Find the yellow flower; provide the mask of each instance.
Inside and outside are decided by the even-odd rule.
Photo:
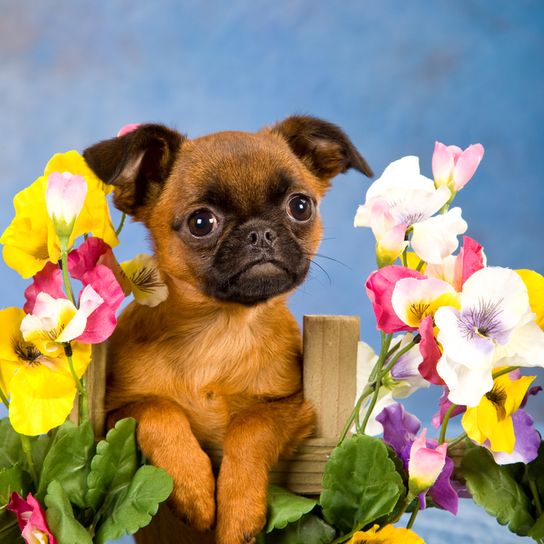
[[[367,531],[360,531],[354,534],[348,544],[425,544],[424,540],[411,530],[402,528],[396,528],[390,524],[380,529],[377,524]]]
[[[15,217],[4,232],[0,240],[3,245],[3,257],[7,264],[25,278],[31,277],[42,269],[48,261],[55,263],[60,259],[60,246],[54,225],[48,214],[46,204],[46,192],[48,176],[54,172],[67,172],[83,176],[87,183],[87,192],[83,207],[75,222],[74,228],[69,240],[69,245],[73,244],[74,240],[85,233],[90,233],[103,240],[111,247],[117,246],[118,241],[110,216],[106,195],[109,190],[90,169],[81,155],[74,150],[66,153],[54,155],[47,165],[44,174],[28,187],[14,197]]]
[[[491,451],[513,453],[516,440],[512,416],[519,408],[530,385],[537,376],[524,376],[513,380],[508,373],[495,379],[493,388],[483,396],[478,406],[472,408],[468,407],[462,419],[462,425],[469,437],[477,443],[483,444],[489,439]]]
[[[544,330],[544,276],[534,271],[525,269],[515,271],[519,274],[528,290],[529,302],[532,310],[536,315],[536,322],[539,327]]]
[[[0,311],[0,388],[3,394],[10,397],[9,408],[9,417],[13,427],[18,433],[31,436],[45,433],[63,423],[71,411],[76,392],[76,386],[70,371],[67,359],[61,346],[45,355],[32,343],[24,340],[20,328],[21,323],[26,314],[20,309],[12,307]],[[90,345],[74,343],[72,347],[74,368],[78,378],[82,376],[90,361],[91,349]]]

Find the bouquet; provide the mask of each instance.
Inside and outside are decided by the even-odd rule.
[[[466,235],[457,254],[458,237],[468,230],[459,207],[451,207],[455,195],[472,178],[485,152],[479,143],[464,150],[437,142],[432,159],[433,180],[421,175],[418,157],[408,156],[391,163],[367,191],[365,203],[358,208],[354,226],[371,228],[376,240],[377,270],[370,274],[365,285],[381,336],[381,347],[377,355],[365,342],[358,346],[359,397],[326,466],[319,501],[272,489],[268,525],[260,541],[288,544],[319,543],[415,544],[424,542],[413,529],[417,517],[428,508],[441,508],[456,516],[459,498],[470,498],[514,533],[544,543],[544,447],[530,415],[531,397],[542,391],[525,369],[544,365],[544,277],[534,271],[488,266],[482,245]],[[399,402],[422,388],[441,387],[440,405],[431,408],[434,436]],[[464,432],[458,436],[449,436],[448,424],[458,417]],[[411,514],[405,528],[398,525],[404,513]]]
[[[101,441],[94,431],[89,418],[89,400],[84,376],[91,359],[93,345],[104,342],[116,327],[116,312],[126,295],[132,293],[139,304],[156,305],[166,298],[168,292],[150,255],[140,255],[131,261],[119,264],[113,254],[125,217],[117,230],[113,227],[107,202],[108,187],[97,178],[76,151],[53,156],[41,177],[14,198],[15,217],[1,237],[4,261],[25,278],[33,278],[24,294],[26,301],[23,308],[10,307],[0,311],[0,398],[7,408],[9,417],[0,421],[0,544],[13,544],[17,542],[63,544],[103,543],[134,532],[148,523],[172,490],[172,480],[165,471],[145,464],[137,448],[134,419],[119,420]]]

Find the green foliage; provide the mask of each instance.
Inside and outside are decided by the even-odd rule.
[[[511,531],[521,536],[526,536],[534,524],[534,520],[531,514],[532,506],[530,501],[519,482],[515,479],[507,468],[496,464],[491,454],[485,448],[478,447],[469,450],[463,459],[461,467],[463,475],[466,480],[468,488],[475,502],[481,506],[491,515],[495,517],[500,524],[507,525]]]
[[[126,534],[132,534],[142,527],[146,526],[151,521],[151,517],[156,514],[159,504],[165,500],[171,492],[173,486],[172,479],[164,470],[150,466],[142,466],[135,474],[130,485],[113,507],[97,530],[95,542],[99,544],[103,544],[107,541],[116,539]]]
[[[90,533],[75,519],[72,506],[62,486],[58,481],[54,480],[47,486],[47,494],[44,501],[47,508],[46,513],[47,522],[50,529],[58,541],[63,544],[92,544],[92,539]]]
[[[262,538],[261,542],[268,544],[330,544],[336,536],[336,530],[314,514],[306,514],[296,521],[287,525],[284,530],[276,530]]]
[[[265,533],[269,533],[275,529],[283,529],[289,524],[299,520],[304,515],[310,512],[317,505],[317,501],[297,495],[287,490],[280,487],[270,485],[268,493],[268,519]]]
[[[31,482],[30,476],[18,463],[17,465],[7,468],[0,469],[0,507],[3,507],[9,503],[11,494],[15,492],[22,496],[26,496],[30,488]],[[2,510],[0,510],[0,521],[2,518],[1,514]]]
[[[397,471],[384,443],[379,439],[363,435],[356,435],[346,440],[333,451],[325,469],[323,480],[323,490],[320,501],[326,521],[344,532],[348,532],[357,526],[361,527],[383,516],[390,514],[405,491],[401,476]]]
[[[109,431],[105,439],[98,443],[96,453],[91,462],[91,469],[87,477],[88,488],[86,504],[95,509],[106,500],[110,501],[112,496],[128,487],[139,465],[139,461],[135,435],[136,420],[128,418],[119,421],[114,428]]]
[[[9,468],[16,464],[21,463],[24,457],[19,436],[13,429],[8,418],[0,419],[0,468]]]
[[[94,434],[90,423],[86,422],[78,426],[70,422],[66,422],[58,428],[44,459],[37,495],[38,501],[43,501],[50,481],[57,480],[62,487],[71,503],[81,508],[86,506],[85,502],[87,486],[87,477],[90,470],[90,465],[94,450]]]

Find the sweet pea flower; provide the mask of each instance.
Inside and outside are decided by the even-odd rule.
[[[64,172],[83,177],[88,185],[83,207],[75,221],[67,245],[71,246],[76,238],[86,233],[90,233],[102,239],[112,248],[119,243],[110,216],[106,195],[113,189],[99,180],[80,154],[75,151],[70,151],[66,153],[54,155],[46,166],[44,175],[14,197],[15,217],[1,236],[0,241],[3,245],[3,257],[7,264],[25,278],[31,277],[43,269],[47,262],[57,263],[60,259],[61,249],[55,226],[47,211],[46,194],[49,176],[54,173]]]
[[[527,463],[537,457],[540,440],[538,434],[532,426],[532,419],[520,409],[530,386],[536,376],[520,376],[518,372],[500,376],[495,379],[492,389],[483,396],[478,406],[468,408],[462,418],[462,424],[469,438],[481,445],[488,447],[492,453],[501,453],[512,454],[517,448],[517,455],[513,458]],[[516,417],[518,434],[515,433],[514,417],[519,411],[523,412]],[[503,461],[515,462],[508,459],[503,457]]]
[[[121,137],[127,134],[136,130],[142,124],[136,123],[130,123],[132,124],[127,124],[122,127],[117,133],[117,137]]]
[[[408,464],[409,484],[409,491],[413,496],[417,496],[427,491],[433,485],[444,468],[448,444],[443,444],[434,448],[427,447],[426,432],[424,428],[420,436],[414,441],[411,447]]]
[[[167,286],[162,279],[156,260],[153,256],[146,254],[139,254],[134,259],[121,263],[121,267],[126,277],[129,281],[134,298],[137,303],[151,307],[156,306],[167,299],[169,291]]]
[[[63,423],[71,411],[76,393],[76,388],[62,344],[49,351],[42,350],[43,340],[37,343],[24,339],[21,330],[22,321],[27,317],[23,310],[12,307],[0,311],[0,388],[6,397],[10,396],[9,409],[9,418],[13,427],[18,433],[31,436],[43,434]],[[90,361],[91,346],[75,342],[72,346],[72,358],[74,369],[79,378],[83,375]]]
[[[480,144],[474,144],[463,150],[457,146],[447,146],[437,141],[435,145],[432,161],[433,176],[437,187],[447,186],[453,193],[461,190],[473,176],[484,154],[484,147]]]
[[[87,191],[87,185],[84,178],[79,175],[73,175],[69,172],[60,173],[58,172],[53,172],[48,176],[46,192],[46,205],[48,213],[53,222],[62,247],[66,248],[76,220],[80,213],[83,207]]]
[[[461,295],[461,308],[441,307],[435,312],[435,323],[439,330],[437,338],[443,349],[443,353],[436,370],[450,390],[449,398],[453,403],[473,407],[479,405],[481,398],[493,388],[492,369],[511,364],[528,367],[544,366],[544,333],[535,322],[535,315],[531,312],[527,290],[519,275],[509,269],[498,267],[487,267],[476,272],[465,282]]]
[[[354,221],[355,227],[371,227],[377,239],[378,259],[380,266],[392,263],[393,256],[402,252],[406,246],[402,236],[409,228],[413,229],[411,243],[414,250],[421,259],[427,262],[438,262],[458,248],[457,236],[465,232],[467,225],[461,217],[460,208],[455,208],[442,215],[432,217],[449,201],[451,194],[447,187],[435,187],[433,181],[420,174],[419,159],[413,156],[407,156],[390,164],[379,179],[375,181],[367,191],[364,205],[359,206]]]
[[[347,544],[425,544],[424,540],[411,530],[403,528],[397,528],[390,524],[387,525],[382,528],[376,523],[373,527],[365,531],[357,531]]]
[[[411,458],[411,453],[421,425],[420,421],[414,416],[405,411],[403,406],[397,402],[386,407],[376,418],[383,428],[383,439],[385,443],[392,447],[396,454],[402,462],[406,470],[410,471],[409,462]],[[428,490],[429,495],[437,506],[450,512],[455,515],[458,508],[458,495],[452,485],[451,479],[454,467],[453,461],[445,455],[443,467]],[[433,440],[423,441],[420,436],[416,449],[423,445],[435,453],[438,443]],[[435,470],[436,455],[441,456],[441,452],[447,449],[443,447],[437,454],[432,452],[433,460],[432,465]],[[421,508],[425,508],[425,498],[426,490],[420,497]],[[413,462],[420,458],[416,455]],[[429,474],[425,474],[424,478],[429,478]],[[424,430],[422,437],[427,436]]]
[[[12,493],[10,502],[7,506],[8,510],[16,514],[17,520],[21,531],[21,535],[27,544],[57,544],[57,541],[48,527],[43,508],[30,492],[25,501],[18,493]]]

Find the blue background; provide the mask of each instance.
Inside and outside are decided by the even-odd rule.
[[[378,175],[389,162],[408,154],[420,155],[423,172],[431,176],[430,161],[435,139],[463,147],[480,141],[487,152],[475,178],[457,197],[472,236],[485,245],[489,264],[543,271],[544,189],[543,181],[544,109],[544,3],[536,0],[379,1],[347,0],[335,2],[301,0],[161,1],[112,0],[108,2],[1,0],[0,39],[0,230],[12,220],[12,196],[38,177],[52,153],[85,146],[113,135],[127,122],[159,121],[175,127],[192,137],[219,130],[255,130],[295,112],[318,115],[343,127]],[[373,240],[370,231],[351,227],[355,210],[362,201],[369,182],[356,172],[338,177],[322,206],[326,237],[320,252],[344,264],[319,259],[331,279],[315,266],[307,282],[291,300],[297,318],[305,313],[356,314],[362,317],[362,337],[375,345],[377,338],[370,306],[363,291],[364,280],[374,267]],[[429,544],[457,541],[500,544],[520,541],[475,506],[464,504],[458,521],[446,512],[430,512],[418,518],[416,527]],[[0,269],[0,305],[21,305],[25,282],[5,266]],[[117,255],[121,261],[147,248],[146,233],[134,223],[125,229]],[[407,405],[425,420],[435,410],[427,408],[434,394],[418,394]],[[532,401],[532,411],[543,424],[543,399]]]

